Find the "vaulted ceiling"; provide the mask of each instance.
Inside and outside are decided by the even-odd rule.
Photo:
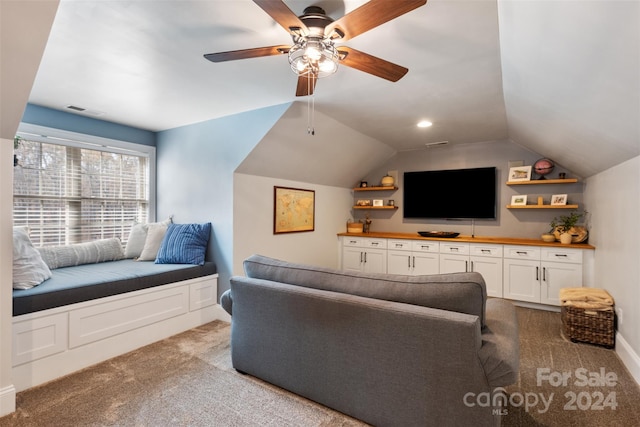
[[[550,158],[585,178],[640,154],[640,9],[638,1],[429,0],[425,5],[343,44],[409,68],[408,74],[395,84],[343,65],[335,75],[319,80],[313,100],[316,110],[399,151],[423,148],[427,142],[447,141],[451,144],[507,139]],[[251,0],[169,1],[145,1],[61,0],[29,99],[30,103],[67,111],[68,104],[84,108],[91,117],[155,131],[167,129],[295,100],[295,78],[284,55],[213,64],[202,57],[206,53],[292,43],[290,36]],[[285,0],[286,5],[299,16],[307,5],[319,5],[336,19],[364,4],[365,0]],[[25,38],[33,25],[49,25],[46,15],[35,15],[23,25]],[[307,133],[306,118],[298,125],[291,123],[291,132]],[[429,119],[434,125],[423,130],[415,127],[418,120]]]

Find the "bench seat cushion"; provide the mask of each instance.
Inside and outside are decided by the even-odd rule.
[[[13,291],[13,315],[15,316],[95,299],[139,290],[209,275],[217,273],[214,262],[207,262],[203,265],[175,264],[159,264],[140,262],[129,259],[115,261],[59,268],[52,271],[52,277],[38,286],[30,289]]]

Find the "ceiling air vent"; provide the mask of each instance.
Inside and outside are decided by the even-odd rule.
[[[89,110],[85,108],[73,105],[67,105],[65,108],[74,112],[81,113],[86,115],[97,116],[101,116],[105,114],[104,112],[97,111],[93,110]]]
[[[446,145],[450,142],[448,141],[440,141],[436,142],[433,142],[425,143],[425,146],[428,148],[432,148],[438,146]]]

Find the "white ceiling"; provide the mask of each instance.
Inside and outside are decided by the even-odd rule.
[[[585,178],[640,154],[640,11],[637,1],[430,0],[426,5],[344,43],[349,46],[409,68],[409,73],[396,84],[347,67],[318,82],[314,99],[316,110],[398,150],[418,149],[428,142],[472,143],[507,138],[553,160]],[[58,110],[70,104],[88,109],[97,118],[149,130],[158,131],[295,100],[296,76],[291,72],[285,55],[214,64],[202,58],[205,53],[291,43],[289,35],[251,0],[183,0],[149,1],[61,0],[29,102]],[[286,0],[286,4],[298,15],[309,5],[320,5],[335,19],[365,3],[361,0],[334,1]],[[429,119],[435,125],[424,130],[414,126],[419,119]],[[300,124],[300,132],[306,132],[306,121]]]

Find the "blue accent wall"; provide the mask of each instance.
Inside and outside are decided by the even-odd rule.
[[[213,230],[207,253],[207,260],[216,262],[219,275],[218,294],[229,288],[229,280],[233,271],[234,173],[236,169],[291,105],[287,103],[159,132],[157,136],[156,152],[157,158],[157,219],[162,220],[172,215],[175,223],[211,222]],[[260,211],[259,215],[272,215]]]
[[[156,146],[156,134],[155,132],[128,126],[57,110],[33,104],[27,104],[23,116],[22,121],[26,123],[74,132],[150,146]]]

